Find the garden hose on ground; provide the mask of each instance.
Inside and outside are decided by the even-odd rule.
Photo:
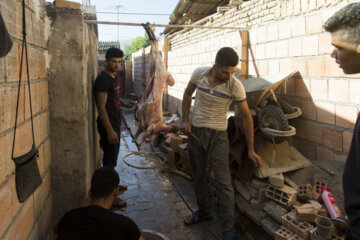
[[[132,151],[132,152],[128,154],[123,157],[123,162],[129,166],[138,169],[158,169],[162,172],[167,173],[174,173],[183,177],[192,182],[192,178],[188,175],[183,172],[173,168],[164,167],[160,166],[137,166],[130,163],[126,160],[126,159],[132,155],[136,155],[145,158],[146,156],[155,155],[159,160],[160,164],[165,164],[167,158],[166,154],[159,152],[138,152]],[[167,178],[171,181],[174,187],[182,200],[190,211],[193,213],[192,209],[183,196],[174,180],[171,178],[169,174],[166,174]],[[204,227],[213,235],[215,239],[221,239],[217,234],[213,232],[211,228],[204,222],[201,222]]]
[[[162,154],[163,153],[151,152],[136,152],[132,151],[132,152],[128,154],[123,157],[123,162],[129,166],[134,168],[141,169],[159,169],[159,171],[164,172],[168,172],[176,174],[185,178],[190,181],[192,181],[192,178],[187,174],[175,168],[166,167],[160,166],[136,166],[130,163],[125,159],[129,157],[129,156],[134,155],[140,156],[146,159],[146,155],[150,156],[151,155],[155,155],[159,160],[161,164],[165,164],[166,160],[166,156],[164,161],[159,156],[158,154]]]

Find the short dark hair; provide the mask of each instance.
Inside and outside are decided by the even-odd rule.
[[[347,5],[336,12],[323,24],[325,30],[331,33],[336,33],[337,37],[344,42],[360,44],[360,2],[356,2]]]
[[[215,60],[215,64],[220,67],[224,66],[227,67],[233,67],[237,66],[238,62],[239,62],[239,58],[237,54],[233,48],[227,47],[223,47],[217,52]]]
[[[112,58],[122,58],[124,54],[123,55],[123,51],[118,48],[112,47],[108,49],[106,53],[106,60],[108,60]]]
[[[94,172],[94,173],[91,180],[91,186],[90,190],[92,198],[96,199],[105,198],[110,195],[119,184],[120,180],[118,173],[112,168],[107,167],[103,167],[98,169]]]

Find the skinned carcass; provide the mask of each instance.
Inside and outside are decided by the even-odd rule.
[[[172,127],[163,123],[163,116],[162,105],[163,91],[166,84],[170,86],[174,85],[175,81],[171,74],[167,72],[165,65],[162,58],[162,55],[158,48],[158,42],[154,34],[149,25],[143,25],[148,35],[151,42],[150,61],[150,67],[145,90],[138,107],[138,118],[139,122],[138,129],[135,135],[134,141],[136,141],[139,136],[142,132],[146,131],[146,133],[141,139],[139,145],[141,146],[146,138],[147,142],[150,140],[152,135],[156,135],[161,132],[166,132],[171,131]]]

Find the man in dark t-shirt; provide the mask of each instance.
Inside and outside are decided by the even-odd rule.
[[[360,2],[358,2],[349,4],[345,7],[339,10],[324,23],[325,30],[331,33],[331,44],[335,47],[331,55],[343,70],[344,74],[353,74],[360,73]],[[360,134],[360,119],[358,115],[349,152],[345,166],[343,177],[344,200],[346,213],[348,217],[348,225],[346,237],[347,240],[360,240]]]
[[[120,98],[120,79],[115,73],[120,70],[121,63],[121,59],[123,56],[123,52],[117,48],[109,48],[106,53],[105,71],[104,69],[95,80],[94,87],[95,100],[99,115],[97,122],[98,131],[100,135],[100,144],[104,154],[102,160],[103,166],[115,167],[116,165],[120,146],[119,141],[121,121],[121,106],[130,107],[136,106],[136,103],[127,103]]]
[[[91,201],[89,206],[74,209],[65,214],[59,223],[57,228],[58,240],[83,240],[135,240],[144,240],[138,227],[130,218],[110,211],[113,202],[119,192],[119,177],[117,173],[113,168],[104,167],[95,171],[91,181],[91,187],[89,194]]]

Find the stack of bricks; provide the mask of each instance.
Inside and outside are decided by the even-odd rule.
[[[26,1],[26,16],[30,79],[32,110],[34,122],[35,142],[39,150],[38,167],[43,181],[39,188],[22,203],[18,201],[15,182],[15,166],[11,158],[11,152],[13,145],[13,139],[17,99],[20,64],[22,37],[22,8],[21,1],[13,0],[0,0],[0,9],[6,25],[14,44],[8,55],[0,59],[0,181],[0,207],[1,211],[0,226],[0,239],[45,239],[49,230],[49,225],[52,213],[52,195],[50,191],[51,182],[50,155],[50,142],[48,121],[49,117],[48,98],[48,90],[49,80],[46,73],[47,69],[45,57],[47,49],[45,33],[46,25],[44,8],[40,7],[46,5],[44,0]],[[22,84],[20,88],[20,97],[14,155],[18,156],[30,151],[32,144],[32,137],[30,120],[29,99],[25,61],[22,70]]]

